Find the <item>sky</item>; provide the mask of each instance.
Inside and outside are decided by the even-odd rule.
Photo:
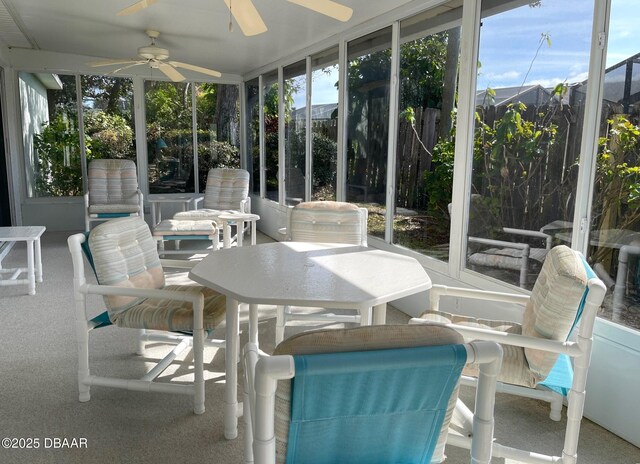
[[[540,84],[546,87],[552,87],[562,82],[575,83],[587,78],[593,15],[593,2],[589,0],[542,0],[542,5],[537,8],[525,6],[483,19],[481,31],[479,58],[481,66],[478,78],[478,89],[517,86],[524,84]],[[640,51],[640,34],[637,27],[640,17],[638,0],[613,0],[607,63],[608,67]],[[542,34],[549,36],[551,46],[544,41],[538,50]]]
[[[480,40],[479,60],[481,64],[478,76],[478,89],[520,86],[524,84],[540,84],[546,87],[552,87],[562,82],[570,83],[581,82],[587,78],[593,15],[593,0],[542,0],[540,8],[525,6],[483,19]],[[607,57],[607,67],[617,63],[640,51],[640,0],[613,0]],[[314,75],[313,84],[313,104],[337,102],[337,92],[334,85],[338,78],[337,69],[332,74]],[[294,100],[296,108],[305,106],[304,95],[295,95]],[[541,41],[542,34],[549,38],[550,47],[546,39]]]

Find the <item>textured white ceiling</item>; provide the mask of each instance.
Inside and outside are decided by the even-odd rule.
[[[148,28],[162,32],[157,45],[170,49],[171,59],[216,69],[222,72],[242,75],[371,19],[409,2],[409,0],[342,0],[354,10],[354,15],[348,23],[339,22],[284,0],[254,0],[256,7],[262,16],[269,30],[264,34],[246,38],[235,24],[229,33],[229,12],[222,0],[160,0],[154,5],[133,15],[122,17],[116,16],[117,11],[132,4],[135,0],[0,0],[0,39],[6,47],[33,48],[48,51],[106,58],[134,58],[138,47],[149,44],[144,31]]]

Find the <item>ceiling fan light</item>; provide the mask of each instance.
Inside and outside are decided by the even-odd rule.
[[[138,48],[138,54],[141,58],[148,59],[164,60],[168,59],[169,55],[169,50],[153,45],[149,45],[151,46],[146,46]]]

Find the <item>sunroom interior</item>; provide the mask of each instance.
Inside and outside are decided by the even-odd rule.
[[[563,244],[581,252],[608,289],[595,328],[584,416],[629,444],[626,455],[640,462],[640,404],[633,399],[640,381],[640,158],[638,43],[634,3],[629,0],[390,0],[386,1],[344,0],[354,14],[344,23],[284,0],[254,2],[268,31],[246,36],[233,11],[234,0],[158,0],[130,15],[116,15],[133,1],[99,2],[0,0],[0,94],[3,142],[0,146],[0,227],[45,225],[43,244],[59,248],[65,237],[83,229],[87,166],[92,159],[117,158],[134,160],[145,201],[145,219],[152,224],[150,199],[195,197],[203,193],[208,170],[215,167],[242,168],[250,173],[251,210],[260,216],[257,226],[263,241],[282,240],[288,209],[304,201],[333,200],[354,203],[368,210],[368,246],[416,258],[434,283],[529,294],[549,248]],[[0,302],[4,331],[19,318],[22,295],[16,287],[5,287]],[[426,308],[427,292],[393,302],[397,321],[417,316]],[[167,50],[174,70],[136,58],[137,49],[151,42]],[[507,306],[481,306],[482,318],[507,320],[519,317]],[[450,297],[445,304],[462,313],[479,309]],[[72,287],[72,276],[56,275],[55,282]],[[179,203],[163,205],[165,217],[179,210]],[[242,462],[240,455],[223,462]],[[222,444],[222,455],[234,454]],[[1,363],[12,369],[10,358]]]

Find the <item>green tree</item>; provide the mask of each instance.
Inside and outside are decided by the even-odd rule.
[[[88,159],[120,158],[127,159],[136,160],[135,146],[133,144],[133,131],[125,118],[117,114],[112,114],[102,111],[90,111],[85,114],[84,120],[85,136],[85,144],[90,143],[90,150],[86,150]]]
[[[78,174],[81,170],[81,155],[79,134],[76,121],[70,120],[62,113],[58,113],[52,121],[44,124],[40,134],[35,134],[33,139],[36,163],[34,167],[34,175],[36,196],[73,196],[82,194],[82,178]],[[90,144],[88,140],[86,145],[90,150]]]

